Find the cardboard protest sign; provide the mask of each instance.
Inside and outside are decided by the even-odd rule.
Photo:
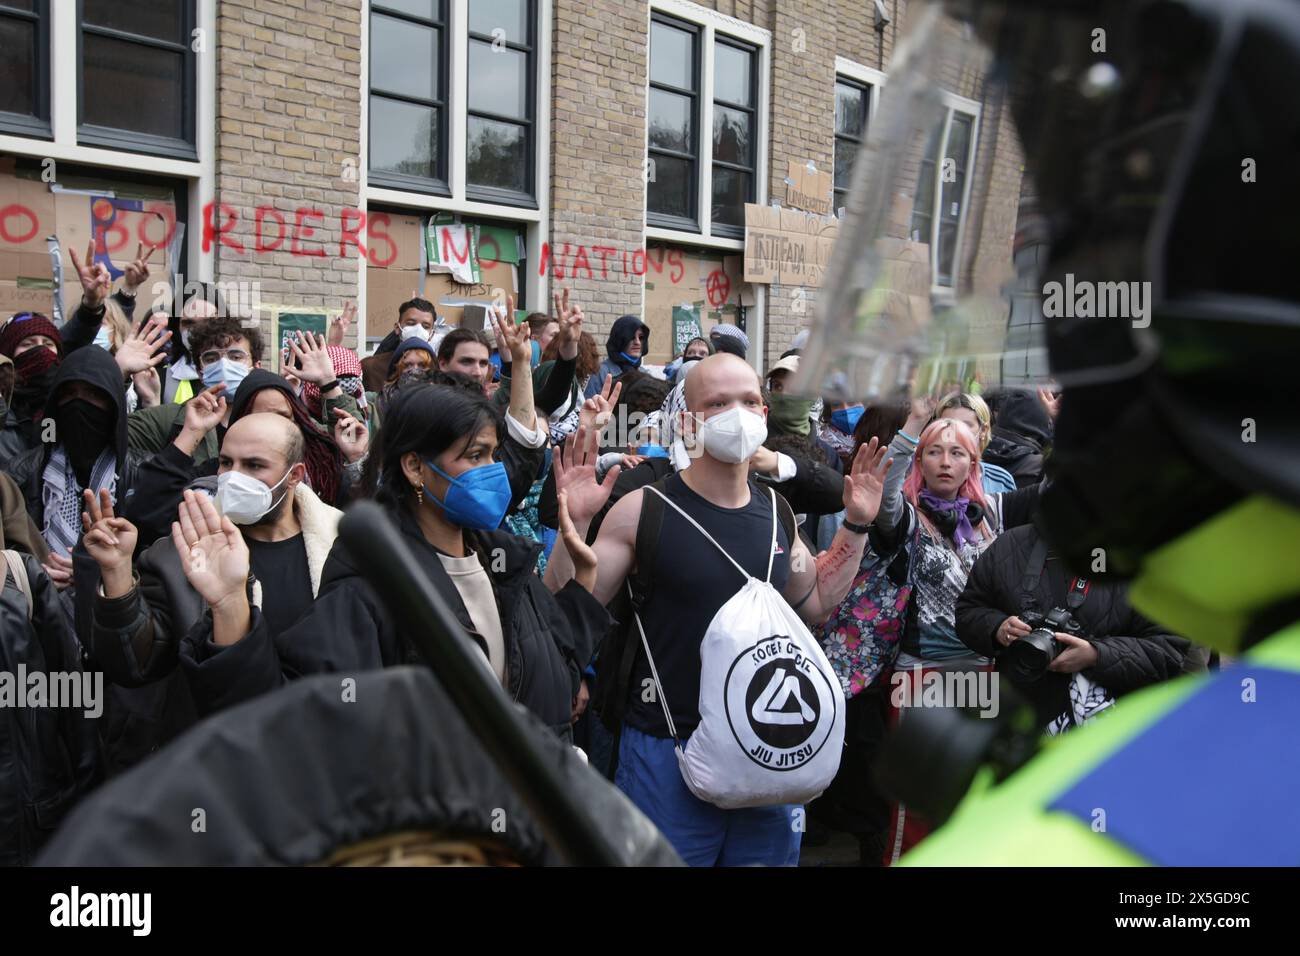
[[[180,229],[171,190],[116,182],[106,177],[68,178],[63,191],[56,192],[36,174],[19,170],[12,161],[0,165],[0,311],[38,310],[53,315],[56,292],[71,310],[82,293],[70,256],[73,249],[82,257],[93,242],[92,261],[104,264],[116,282],[123,276],[123,269],[141,247],[152,252],[148,262],[151,276],[139,292],[152,302],[156,284],[170,289],[174,264],[168,250]],[[56,277],[48,241],[53,236],[57,241],[61,273]]]
[[[643,320],[651,330],[646,362],[653,365],[665,364],[681,353],[685,343],[678,344],[679,320],[689,313],[699,336],[719,322],[736,323],[741,307],[752,303],[752,289],[741,279],[742,261],[740,257],[667,246],[652,246],[645,251],[649,266],[645,279],[645,304]]]
[[[746,203],[746,228],[744,266],[744,281],[763,284],[776,283],[809,287],[817,287],[829,262],[838,229],[838,219],[826,219],[796,210],[781,209]]]
[[[428,227],[427,238],[428,270],[432,273],[449,273],[458,282],[469,285],[481,282],[481,271],[478,258],[475,228],[464,224],[447,224],[431,222]]]
[[[786,204],[790,207],[819,215],[829,215],[832,211],[833,175],[829,172],[819,171],[810,163],[800,163],[791,159],[788,167]]]

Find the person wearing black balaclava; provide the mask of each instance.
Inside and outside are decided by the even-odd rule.
[[[0,329],[0,354],[12,360],[14,375],[12,391],[5,398],[5,407],[0,412],[0,469],[7,470],[18,456],[41,443],[42,412],[64,351],[60,333],[47,317],[39,313],[18,313]]]
[[[600,392],[608,375],[617,378],[625,372],[640,367],[648,348],[649,327],[636,316],[624,315],[615,321],[608,336],[606,347],[608,357],[590,379],[584,393],[584,398],[590,398]]]
[[[26,451],[10,463],[9,473],[24,494],[28,512],[50,550],[50,562],[45,568],[58,588],[67,589],[72,583],[91,594],[98,583],[98,569],[88,557],[78,562],[72,553],[81,535],[82,490],[107,490],[115,504],[125,501],[143,456],[128,450],[126,424],[125,393],[121,369],[104,349],[88,348],[71,353],[58,367],[44,409],[45,419],[53,423],[53,440]]]

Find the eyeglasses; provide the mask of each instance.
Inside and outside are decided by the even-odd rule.
[[[205,366],[216,362],[223,358],[238,364],[249,362],[250,356],[247,351],[237,348],[229,348],[227,349],[213,349],[203,352],[200,356],[200,363]]]

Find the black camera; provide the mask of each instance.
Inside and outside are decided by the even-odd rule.
[[[1011,643],[998,655],[998,668],[1016,682],[1029,683],[1039,680],[1062,649],[1062,645],[1055,638],[1055,632],[1076,633],[1080,628],[1069,610],[1055,606],[1046,616],[1039,617],[1027,615],[1023,618],[1032,629],[1030,634]]]

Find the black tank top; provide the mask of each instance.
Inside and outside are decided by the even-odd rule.
[[[650,594],[641,618],[679,737],[684,741],[699,723],[698,705],[701,671],[700,644],[714,616],[746,583],[736,568],[670,505],[665,504]],[[665,480],[665,496],[699,523],[748,573],[762,581],[766,576],[772,537],[772,500],[770,492],[750,481],[750,502],[740,509],[719,508],[691,490],[677,473]],[[652,736],[671,737],[656,693],[643,647],[632,670],[626,723]],[[770,581],[778,591],[783,591],[789,577],[790,538],[778,521],[777,548]],[[640,642],[640,634],[633,630],[634,639]]]

